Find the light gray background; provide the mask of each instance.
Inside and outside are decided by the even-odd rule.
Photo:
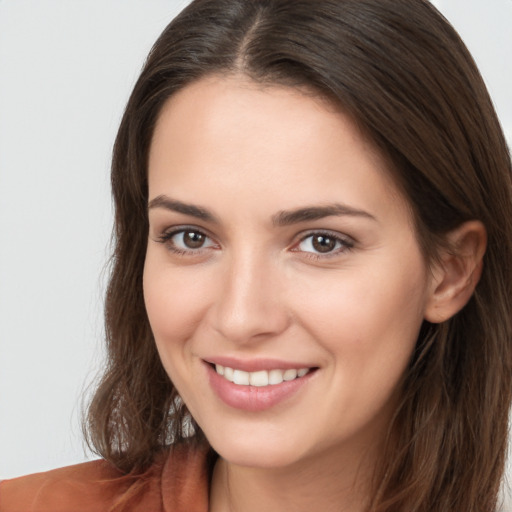
[[[124,105],[146,55],[156,37],[188,0],[0,0],[0,479],[83,461],[90,457],[83,448],[80,427],[80,403],[85,389],[102,364],[102,300],[111,223],[111,210],[108,178],[111,147]],[[434,2],[459,31],[477,61],[487,83],[510,142],[512,138],[512,29],[512,0],[438,0]]]

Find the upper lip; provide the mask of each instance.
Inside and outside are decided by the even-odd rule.
[[[277,359],[269,358],[242,359],[226,356],[214,356],[216,357],[206,358],[203,360],[208,363],[245,371],[248,372],[255,372],[255,371],[279,369],[283,370],[292,369],[312,368],[315,366],[313,365],[305,363],[286,361]]]

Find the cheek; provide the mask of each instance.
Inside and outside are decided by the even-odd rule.
[[[399,383],[409,363],[423,318],[422,311],[424,282],[420,272],[387,274],[368,272],[362,277],[351,279],[348,274],[342,279],[324,283],[321,294],[310,291],[308,303],[304,301],[301,306],[303,326],[328,355],[330,362],[326,367],[331,385],[326,393],[325,403],[339,405],[325,413],[334,433],[338,424],[346,425],[348,430],[355,432],[363,425],[372,424],[373,420],[380,418],[385,426],[394,409]]]
[[[348,270],[335,276],[325,276],[322,282],[305,282],[297,295],[304,297],[299,306],[302,312],[300,316],[303,325],[334,360],[357,380],[370,375],[389,375],[390,381],[396,381],[404,370],[412,353],[423,318],[426,283],[422,265],[419,260],[417,265],[403,269],[397,268],[384,270],[380,265],[375,272],[369,265],[364,273]]]
[[[201,320],[207,307],[213,283],[208,278],[208,273],[197,268],[177,268],[170,265],[154,251],[148,250],[144,269],[143,284],[145,305],[152,330],[159,350],[170,350],[185,342]]]

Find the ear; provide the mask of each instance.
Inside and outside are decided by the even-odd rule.
[[[447,235],[447,249],[442,249],[439,261],[433,268],[430,294],[427,300],[425,312],[425,320],[434,323],[440,323],[450,318],[463,308],[470,299],[481,276],[484,255],[487,243],[487,234],[484,225],[478,221],[468,221]]]

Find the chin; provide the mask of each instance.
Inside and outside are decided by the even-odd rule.
[[[212,438],[207,437],[213,449],[225,460],[232,464],[239,466],[257,468],[274,469],[281,468],[292,465],[300,460],[302,452],[297,445],[293,446],[280,440],[260,439],[254,436],[238,436],[234,439],[230,439],[226,436],[212,436]]]

